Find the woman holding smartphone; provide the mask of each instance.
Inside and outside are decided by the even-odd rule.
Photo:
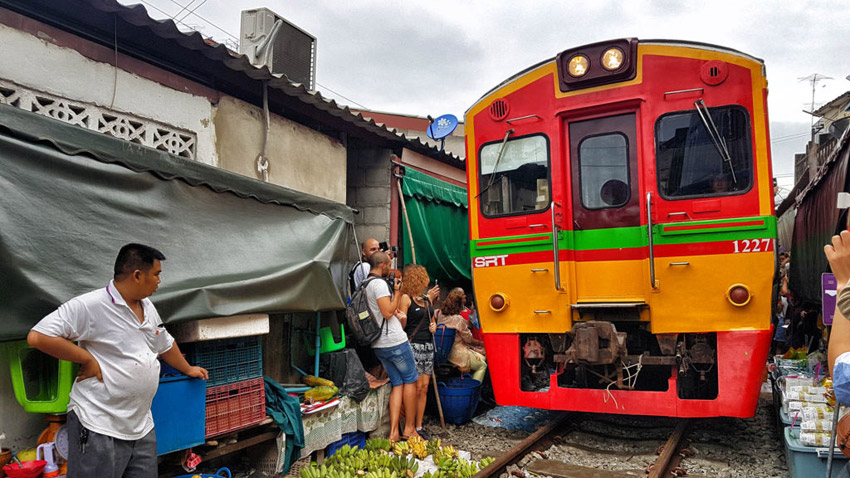
[[[433,303],[439,295],[439,287],[437,286],[425,291],[430,281],[426,269],[420,265],[408,264],[403,270],[404,279],[400,290],[401,294],[398,310],[407,316],[405,330],[412,347],[417,370],[419,377],[416,383],[416,410],[415,425],[417,433],[426,441],[430,438],[422,426],[427,397],[428,388],[434,368],[434,355],[433,334],[436,330],[436,326]]]

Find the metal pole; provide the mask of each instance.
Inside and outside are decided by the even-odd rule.
[[[841,407],[841,404],[836,401],[831,433],[828,461],[827,464],[826,478],[831,478],[834,451],[836,438],[837,426],[839,419]]]

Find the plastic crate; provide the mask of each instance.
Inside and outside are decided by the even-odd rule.
[[[361,449],[365,448],[366,440],[366,433],[359,431],[342,434],[342,438],[336,442],[333,443],[327,447],[326,456],[330,457],[344,445],[348,445],[352,447],[356,446]]]
[[[207,438],[254,425],[264,420],[266,415],[263,377],[251,380],[207,388],[206,393],[206,434]]]
[[[262,350],[259,336],[251,336],[220,340],[215,340],[188,344],[186,355],[187,361],[191,364],[205,368],[209,373],[208,387],[252,379],[262,376]]]
[[[786,457],[791,478],[803,478],[822,477],[826,475],[828,457],[829,453],[829,447],[810,447],[802,445],[797,439],[792,436],[790,427],[786,427],[784,432],[785,438]],[[847,463],[848,459],[838,449],[836,444],[830,477],[835,478],[841,476],[841,472]]]
[[[195,446],[205,442],[205,382],[200,379],[191,378],[184,375],[160,378],[159,386],[151,407],[157,438],[157,455],[161,455]]]
[[[468,422],[471,418],[477,407],[480,396],[480,390],[481,382],[475,380],[468,374],[464,374],[464,377],[456,377],[451,379],[447,382],[438,382],[438,389],[445,420],[458,425]]]

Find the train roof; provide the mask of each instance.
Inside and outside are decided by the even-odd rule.
[[[718,45],[708,43],[691,41],[679,40],[650,39],[648,40],[638,40],[639,45],[649,45],[653,44],[657,45],[678,46],[697,48],[724,53],[732,54],[757,62],[763,66],[765,62],[759,58],[734,49]],[[485,98],[497,90],[521,76],[547,63],[554,61],[556,57],[552,57],[534,64],[513,75],[489,90],[478,99],[463,113],[465,117],[471,108]],[[604,43],[605,42],[598,42],[593,44]],[[608,40],[612,42],[617,40]]]

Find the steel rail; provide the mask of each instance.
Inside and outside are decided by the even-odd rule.
[[[678,466],[681,459],[680,451],[688,430],[691,424],[691,419],[682,419],[664,446],[657,460],[651,467],[649,471],[649,478],[658,478],[676,476],[671,474],[672,469]],[[674,460],[674,457],[679,457],[679,460]]]
[[[518,462],[525,456],[532,451],[544,449],[551,445],[554,437],[558,431],[571,420],[574,414],[569,413],[537,430],[507,452],[499,457],[489,465],[475,474],[473,478],[488,478],[497,477],[506,472],[507,467]]]

